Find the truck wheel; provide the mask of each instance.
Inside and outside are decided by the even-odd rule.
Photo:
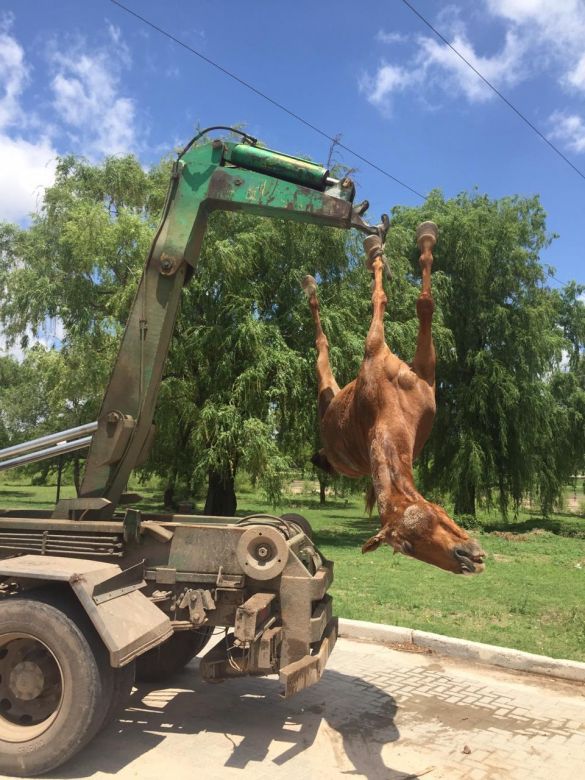
[[[104,672],[98,659],[105,652],[96,633],[88,629],[83,620],[77,621],[68,614],[65,597],[63,610],[56,607],[54,597],[47,604],[40,596],[28,598],[12,598],[0,604],[0,772],[17,777],[25,777],[44,773],[62,764],[75,754],[95,733],[104,717],[105,681]]]
[[[136,665],[134,661],[121,668],[113,669],[112,691],[110,696],[103,720],[99,728],[100,730],[106,727],[112,720],[124,707],[130,696],[135,679],[136,671]]]
[[[138,657],[136,664],[136,680],[140,682],[162,682],[180,670],[195,657],[200,650],[205,646],[213,631],[213,627],[207,626],[196,630],[175,632],[167,641]]]

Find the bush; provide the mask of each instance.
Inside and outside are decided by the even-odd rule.
[[[462,528],[466,530],[476,530],[482,527],[482,523],[475,515],[469,514],[462,514],[457,516],[456,521],[458,525]]]

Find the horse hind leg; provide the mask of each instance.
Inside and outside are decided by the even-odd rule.
[[[306,276],[302,283],[302,288],[308,298],[310,308],[315,326],[316,334],[315,344],[317,351],[316,372],[318,384],[318,404],[319,418],[322,419],[331,401],[339,391],[339,387],[333,375],[329,360],[329,344],[321,323],[316,280],[311,276]]]
[[[372,319],[366,339],[365,349],[367,357],[373,357],[385,345],[384,318],[386,307],[388,300],[383,287],[383,272],[388,269],[383,253],[382,241],[379,236],[370,236],[364,240],[364,248],[366,252],[368,269],[373,272],[374,278],[372,296]]]
[[[432,222],[424,222],[417,228],[417,242],[420,252],[419,262],[422,274],[422,288],[416,306],[419,323],[416,352],[412,364],[412,368],[419,377],[433,388],[435,381],[435,369],[436,361],[435,350],[432,335],[432,322],[434,310],[434,304],[431,287],[431,273],[433,261],[432,251],[436,243],[438,232],[437,226]]]

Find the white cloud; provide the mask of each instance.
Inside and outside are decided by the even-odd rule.
[[[39,204],[45,187],[50,186],[54,179],[59,137],[74,139],[74,151],[94,158],[106,154],[118,154],[135,150],[137,146],[134,100],[119,93],[119,71],[130,64],[130,56],[118,28],[109,24],[108,31],[111,45],[96,51],[88,51],[86,44],[69,45],[66,53],[53,50],[49,57],[52,73],[51,86],[55,116],[46,115],[40,118],[36,112],[23,109],[24,92],[31,79],[31,69],[27,62],[23,47],[10,32],[10,17],[0,21],[0,220],[22,222]]]
[[[24,59],[24,51],[17,41],[6,32],[1,32],[0,37],[0,129],[13,124],[21,119],[21,112],[19,100],[28,78],[28,71]]]
[[[29,69],[26,63],[24,50],[18,42],[8,31],[10,24],[5,21],[0,36],[0,220],[21,221],[35,208],[43,188],[51,184],[53,180],[57,153],[49,137],[44,135],[33,142],[11,132],[11,127],[18,125],[20,132],[31,124],[32,118],[28,117],[26,121],[21,104],[21,97],[29,80]]]
[[[441,44],[434,38],[426,37],[421,39],[420,44],[422,49],[420,67],[433,76],[434,85],[440,84],[444,89],[460,92],[471,102],[481,102],[494,98],[495,94],[473,70],[445,44]],[[513,32],[508,31],[503,48],[493,56],[481,56],[476,53],[472,45],[462,32],[458,34],[452,40],[453,47],[480,73],[497,88],[514,85],[520,79],[522,71],[522,59],[524,48],[522,43]]]
[[[585,90],[585,55],[583,55],[574,67],[567,74],[566,78],[569,84],[579,90]]]
[[[382,29],[380,29],[375,36],[375,40],[379,41],[379,42],[388,44],[395,43],[401,43],[406,42],[409,38],[408,36],[394,31],[388,32]]]
[[[20,221],[35,209],[42,196],[42,190],[53,182],[57,153],[49,138],[42,138],[36,142],[30,142],[20,138],[12,138],[0,132],[0,220],[11,221]]]
[[[484,0],[475,11],[474,19],[504,25],[503,43],[496,52],[481,55],[471,37],[457,5],[446,5],[437,14],[437,26],[464,58],[498,89],[506,91],[531,76],[547,74],[554,78],[568,94],[585,93],[585,0],[580,0],[527,0]],[[359,86],[371,102],[383,111],[388,112],[390,95],[410,87],[420,88],[420,97],[427,101],[432,90],[462,96],[471,103],[486,101],[496,96],[475,72],[446,45],[433,36],[421,35],[417,40],[418,50],[406,62],[394,63],[382,62],[374,73],[360,79]],[[380,29],[374,39],[392,44],[401,36]],[[576,130],[576,140],[571,141],[573,150],[581,149]],[[563,126],[567,138],[575,122],[569,129],[565,122]]]
[[[58,318],[47,318],[43,326],[35,332],[29,326],[26,330],[27,345],[26,350],[22,348],[20,338],[14,341],[9,341],[5,338],[0,323],[0,355],[5,356],[11,356],[19,362],[23,361],[28,350],[32,347],[38,345],[43,346],[46,350],[55,349],[60,349],[65,335],[62,321]]]
[[[116,72],[117,64],[107,52],[101,51],[93,54],[67,53],[55,53],[52,58],[55,74],[51,84],[54,97],[53,105],[62,121],[72,129],[71,135],[87,155],[95,155],[128,153],[136,148],[135,105],[133,100],[119,95],[119,79]]]
[[[493,14],[519,25],[534,25],[537,33],[550,40],[554,40],[559,46],[568,43],[580,43],[585,26],[585,7],[582,0],[555,0],[554,5],[548,0],[486,0],[487,9]]]
[[[583,41],[585,37],[585,3],[581,0],[557,0],[553,3],[548,0],[486,0],[487,9],[492,15],[509,22],[523,39],[530,42],[531,52],[538,55],[544,65],[552,58],[560,68],[558,76],[561,85],[585,90],[585,65],[583,61]]]
[[[365,93],[369,102],[386,112],[390,110],[390,96],[394,93],[402,91],[411,86],[420,78],[420,73],[416,70],[403,68],[398,66],[382,63],[373,76],[363,75],[359,83],[360,91]]]
[[[553,113],[549,119],[552,129],[549,135],[552,139],[557,139],[563,142],[570,150],[578,153],[585,152],[585,122],[581,116],[558,111]]]
[[[417,53],[405,67],[382,62],[374,74],[362,76],[359,83],[360,91],[365,93],[369,101],[385,112],[389,110],[389,99],[392,94],[413,87],[424,86],[425,92],[431,89],[439,89],[451,95],[460,93],[470,102],[482,102],[495,97],[494,93],[468,65],[447,46],[430,37],[419,36]],[[514,85],[521,78],[523,71],[522,58],[524,50],[523,44],[511,30],[506,34],[504,44],[500,51],[490,56],[478,55],[469,41],[460,22],[456,19],[452,24],[458,29],[452,40],[453,46],[487,79],[498,88]]]

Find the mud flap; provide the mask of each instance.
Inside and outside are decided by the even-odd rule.
[[[333,618],[328,624],[314,653],[306,656],[280,669],[280,681],[284,688],[282,696],[287,699],[319,681],[325,669],[329,657],[335,645],[338,634],[338,618]]]
[[[111,665],[115,667],[122,667],[141,654],[171,637],[173,631],[169,618],[138,589],[143,586],[142,577],[135,574],[130,578],[116,565],[97,561],[50,556],[26,555],[0,561],[0,576],[21,580],[39,580],[39,584],[59,581],[69,583],[109,652]],[[94,591],[102,594],[94,596]]]

